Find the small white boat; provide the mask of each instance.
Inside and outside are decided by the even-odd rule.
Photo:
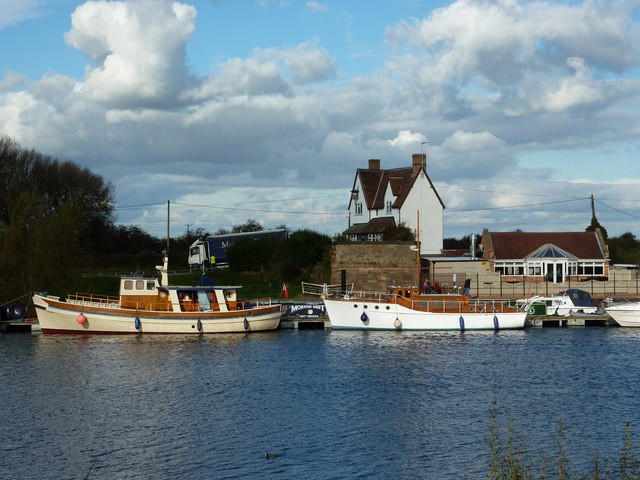
[[[524,305],[530,314],[537,314],[534,305],[542,303],[546,305],[546,310],[545,315],[553,315],[568,316],[574,314],[596,314],[598,310],[589,293],[585,291],[577,289],[570,289],[551,296],[536,296],[518,300],[517,303]]]
[[[118,297],[86,294],[76,294],[58,297],[40,293],[34,294],[33,299],[42,333],[83,333],[124,334],[154,333],[197,334],[265,331],[279,328],[281,306],[268,299],[240,301],[237,297],[238,286],[221,286],[212,285],[190,286],[168,286],[168,260],[165,256],[163,266],[157,267],[162,278],[138,276],[122,277],[120,284],[120,293]]]
[[[447,294],[420,294],[418,287],[391,287],[387,293],[368,294],[364,293],[353,293],[342,298],[325,298],[324,302],[333,329],[374,330],[480,330],[521,329],[525,327],[527,311],[509,306],[508,301],[492,300],[470,300],[468,296]]]
[[[610,315],[613,320],[619,325],[623,327],[640,327],[640,301],[634,301],[632,302],[621,302],[609,304],[605,309],[605,312]]]

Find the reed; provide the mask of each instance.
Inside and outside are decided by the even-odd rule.
[[[640,460],[635,457],[630,422],[625,425],[625,438],[617,459],[601,462],[597,454],[593,457],[593,465],[588,471],[580,473],[573,473],[574,469],[566,453],[563,435],[564,424],[562,420],[558,420],[558,426],[556,442],[557,450],[551,454],[542,454],[537,457],[526,449],[524,440],[516,438],[514,432],[514,419],[510,418],[507,424],[506,437],[502,432],[498,421],[497,402],[494,400],[490,413],[490,419],[488,423],[489,432],[485,440],[489,448],[488,470],[485,477],[491,480],[612,480],[640,480]],[[468,479],[467,472],[463,478]]]

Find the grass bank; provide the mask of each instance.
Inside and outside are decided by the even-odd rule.
[[[283,283],[271,283],[259,273],[235,273],[228,269],[212,269],[207,272],[207,276],[214,279],[215,285],[227,285],[242,286],[238,293],[240,299],[261,298],[284,298]],[[112,275],[85,275],[77,278],[70,292],[50,292],[56,294],[61,294],[77,292],[117,296],[119,292],[119,286],[120,276]],[[201,273],[199,270],[193,272],[169,274],[169,282],[173,285],[199,285]],[[302,290],[300,285],[287,285],[290,299],[300,295]]]
[[[604,480],[640,480],[640,462],[635,456],[632,441],[631,425],[627,423],[625,430],[625,436],[617,458],[601,460],[598,456],[594,454],[593,465],[588,471],[575,473],[574,468],[567,456],[563,441],[563,421],[559,420],[556,443],[557,449],[550,454],[544,453],[533,453],[527,449],[524,440],[516,438],[513,426],[513,419],[509,419],[505,436],[497,420],[496,401],[490,411],[489,434],[485,439],[490,451],[488,471],[485,478],[493,480]],[[464,478],[469,480],[476,477],[470,477],[465,474]]]

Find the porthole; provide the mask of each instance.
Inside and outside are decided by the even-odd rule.
[[[375,309],[378,310],[379,308],[378,304],[377,306],[376,304]]]
[[[357,308],[358,307],[357,304],[354,304],[354,308]]]
[[[363,307],[365,309],[369,308],[367,307],[369,306],[365,304]]]
[[[390,310],[390,306],[386,306],[386,310]]]

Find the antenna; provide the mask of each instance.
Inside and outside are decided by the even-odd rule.
[[[421,144],[421,154],[422,154],[421,158],[423,162],[424,162],[422,166],[425,167],[426,167],[426,158],[424,154],[424,146],[425,144],[429,144],[432,142],[428,141],[422,141]]]

